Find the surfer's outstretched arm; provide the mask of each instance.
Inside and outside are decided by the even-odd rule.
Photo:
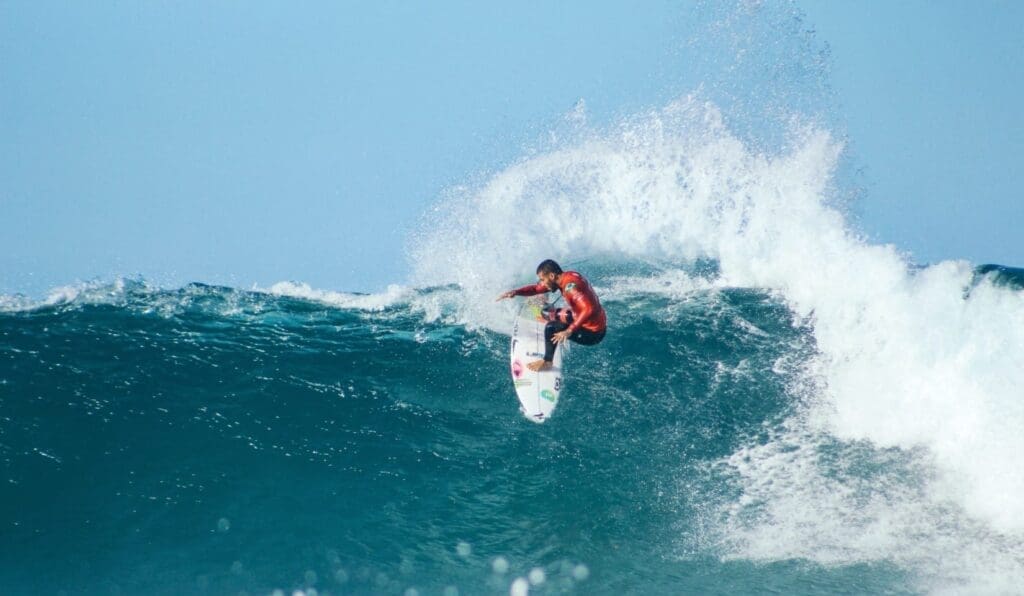
[[[513,296],[531,296],[550,292],[552,290],[544,283],[539,283],[534,285],[529,285],[518,288],[511,291]]]
[[[537,283],[539,284],[525,286],[512,290],[507,291],[499,295],[496,301],[511,298],[515,296],[531,296],[544,293],[551,291],[544,283]]]

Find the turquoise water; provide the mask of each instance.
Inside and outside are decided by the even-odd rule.
[[[507,370],[507,336],[425,318],[406,301],[372,310],[336,307],[308,300],[196,284],[168,292],[130,284],[59,304],[0,313],[1,434],[4,477],[0,579],[6,593],[253,594],[312,589],[321,594],[372,593],[507,593],[514,579],[543,569],[544,581],[531,586],[538,593],[907,593],[905,571],[883,562],[827,566],[799,560],[761,562],[732,557],[716,526],[737,490],[720,460],[782,421],[791,409],[785,386],[814,346],[812,337],[784,306],[764,292],[742,289],[697,292],[679,301],[645,295],[607,302],[612,331],[600,346],[570,352],[565,397],[552,421],[538,426],[520,417]],[[418,299],[446,289],[416,291]]]

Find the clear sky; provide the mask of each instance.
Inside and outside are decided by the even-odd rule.
[[[64,3],[0,2],[0,292],[38,294],[59,284],[137,274],[163,286],[199,281],[245,287],[295,279],[323,289],[375,290],[404,280],[406,235],[446,189],[509,163],[583,97],[592,122],[608,121],[685,94],[704,81],[684,41],[693,34],[695,8],[678,2],[418,3],[114,2]],[[816,45],[828,49],[838,113],[864,193],[853,208],[861,227],[877,240],[895,243],[923,262],[952,258],[1023,265],[1024,247],[1019,240],[1024,123],[1019,106],[1024,77],[1024,12],[1017,3],[876,2],[796,2]]]
[[[1021,98],[1024,88],[1024,4],[1019,2],[915,1],[892,2],[800,2],[818,38],[828,43],[833,61],[832,80],[848,130],[850,150],[864,171],[865,194],[858,208],[863,229],[876,237],[911,252],[920,263],[952,258],[1024,266],[1024,246],[1019,229],[1024,219],[1024,113]]]

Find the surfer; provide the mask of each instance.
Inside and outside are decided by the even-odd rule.
[[[545,354],[543,360],[538,360],[526,365],[530,370],[541,371],[552,367],[552,362],[557,344],[569,340],[582,345],[594,345],[601,342],[606,333],[606,316],[596,294],[586,279],[576,271],[563,271],[555,261],[548,259],[539,264],[536,271],[539,282],[535,285],[529,285],[502,293],[496,300],[508,299],[517,296],[530,296],[560,290],[570,308],[550,309],[544,314],[548,321],[545,327]]]

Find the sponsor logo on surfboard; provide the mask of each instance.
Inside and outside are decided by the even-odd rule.
[[[532,380],[528,379],[515,379],[514,382],[514,386],[518,388],[532,385]]]
[[[519,360],[515,360],[512,365],[512,373],[515,378],[519,378],[522,374],[523,368]]]
[[[540,396],[545,399],[553,403],[556,401],[556,396],[551,390],[545,389],[540,392]]]

